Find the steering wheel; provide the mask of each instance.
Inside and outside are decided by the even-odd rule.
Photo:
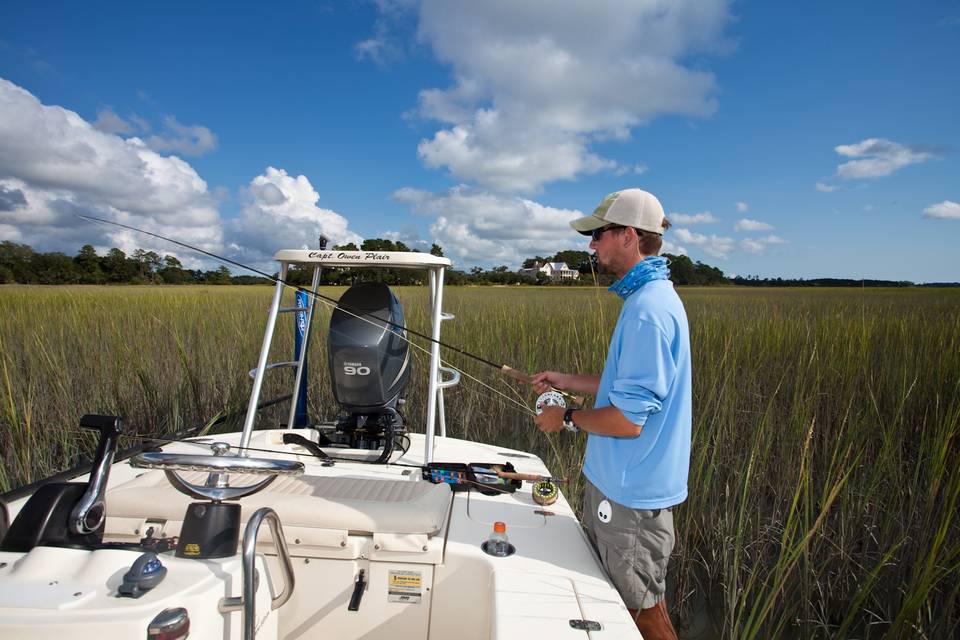
[[[296,476],[304,473],[304,465],[299,462],[260,458],[252,458],[227,455],[230,446],[220,442],[212,444],[214,455],[199,455],[155,452],[141,453],[131,458],[130,465],[136,468],[164,470],[167,478],[174,487],[188,496],[215,501],[238,499],[256,493],[270,484],[280,475]],[[228,474],[243,474],[264,475],[268,477],[254,484],[235,487],[230,487],[227,482]],[[210,474],[205,484],[201,486],[187,482],[176,471],[205,471]]]

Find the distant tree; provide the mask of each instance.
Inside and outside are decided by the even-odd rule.
[[[35,281],[33,266],[36,254],[29,245],[16,243],[9,241],[1,241],[0,246],[0,265],[4,272],[4,280],[10,282],[28,283]]]
[[[695,267],[689,257],[685,255],[681,255],[663,254],[669,261],[670,278],[673,283],[679,285],[686,285],[695,284]]]
[[[374,238],[365,240],[362,242],[360,249],[364,251],[402,251],[407,252],[411,250],[406,245],[401,242],[395,242],[388,239]]]
[[[565,262],[569,268],[581,272],[585,272],[589,273],[590,269],[590,255],[587,251],[577,250],[565,250],[557,253],[554,257],[552,261],[557,262]]]
[[[211,284],[218,285],[231,284],[231,276],[229,268],[222,264],[216,271],[209,271],[204,274],[206,283]]]
[[[80,276],[75,263],[71,257],[59,252],[35,254],[32,266],[35,281],[44,284],[72,284],[80,282]]]
[[[136,272],[136,266],[132,261],[128,259],[124,251],[118,248],[111,248],[107,255],[101,258],[100,263],[101,268],[109,282],[114,282],[118,283],[131,281]]]
[[[312,283],[312,279],[314,267],[311,265],[292,265],[288,271],[286,278],[287,283],[294,286],[309,287]]]
[[[100,265],[100,258],[91,244],[85,244],[74,258],[74,259],[81,283],[88,284],[98,284],[105,281],[105,277]]]
[[[438,244],[435,243],[431,245],[430,254],[439,257],[444,257],[444,253],[442,249]]]
[[[445,283],[448,285],[464,285],[470,283],[470,276],[463,271],[450,269],[445,276]]]
[[[161,267],[161,260],[159,255],[153,251],[148,251],[141,249],[136,249],[132,256],[132,260],[136,268],[136,280],[140,282],[154,282],[157,276],[156,275]]]
[[[174,256],[170,255],[166,255],[163,260],[163,265],[157,272],[162,281],[167,284],[183,284],[188,281],[189,273],[183,269],[182,263]]]

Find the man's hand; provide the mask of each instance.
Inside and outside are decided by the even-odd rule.
[[[531,376],[530,383],[538,393],[543,393],[552,389],[577,393],[584,393],[596,395],[601,377],[596,375],[563,373],[552,371],[543,371]]]
[[[531,384],[534,388],[536,392],[541,394],[552,389],[567,390],[567,386],[569,375],[553,371],[543,371],[532,376],[531,380]]]
[[[545,406],[539,416],[534,417],[534,421],[542,432],[547,433],[555,433],[560,431],[563,427],[563,420],[565,409],[557,406]]]

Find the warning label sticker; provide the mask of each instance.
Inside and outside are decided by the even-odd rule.
[[[417,571],[390,570],[388,574],[388,602],[394,602],[418,604],[421,602],[422,590],[422,573]]]

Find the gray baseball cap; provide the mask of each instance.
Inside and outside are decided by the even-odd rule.
[[[605,197],[591,215],[571,221],[570,224],[575,230],[584,235],[590,235],[593,230],[611,224],[632,227],[645,231],[662,235],[664,230],[665,213],[659,200],[649,192],[636,188],[631,188],[611,193]]]

